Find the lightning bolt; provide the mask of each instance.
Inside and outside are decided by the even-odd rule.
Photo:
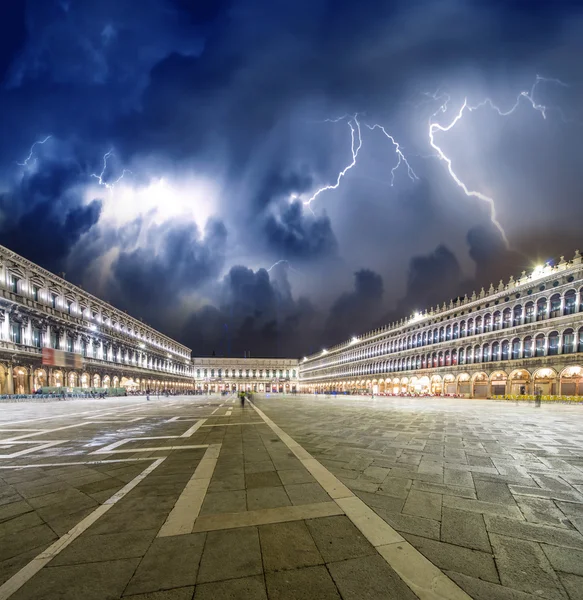
[[[294,272],[301,274],[298,270],[293,268],[288,260],[284,259],[281,259],[276,262],[270,266],[267,270],[267,272],[269,272],[275,267],[280,264],[284,264],[283,263],[287,264],[289,269]]]
[[[385,136],[389,139],[395,148],[395,152],[398,158],[397,164],[391,169],[391,188],[393,185],[396,172],[403,162],[407,168],[407,173],[412,182],[419,179],[412,168],[404,155],[398,142],[394,138],[394,137],[387,132],[384,127],[378,124],[373,125],[365,125],[371,130],[380,129]]]
[[[45,144],[50,138],[51,140],[52,135],[48,135],[47,137],[42,140],[35,141],[30,148],[30,150],[29,154],[23,163],[17,162],[18,165],[23,167],[27,167],[29,162],[32,158],[34,151],[35,146]]]
[[[311,203],[321,194],[326,191],[337,189],[346,173],[355,166],[358,154],[362,146],[362,140],[360,124],[356,114],[348,121],[351,133],[351,145],[352,161],[338,174],[336,183],[328,185],[318,189],[309,199],[303,202],[304,206],[310,207]],[[331,120],[331,122],[338,122],[346,117],[341,117],[336,120]]]
[[[100,174],[92,173],[91,176],[97,179],[99,184],[107,188],[108,189],[112,190],[119,181],[123,178],[126,173],[133,173],[128,169],[123,169],[122,173],[117,179],[112,182],[108,182],[104,180],[105,173],[107,169],[107,162],[110,157],[114,155],[113,150],[110,150],[104,154],[103,159],[103,166]]]
[[[445,93],[439,94],[426,94],[435,100],[444,101],[430,118],[428,135],[430,145],[436,152],[436,157],[445,162],[450,175],[458,187],[462,189],[465,195],[469,197],[474,197],[488,204],[490,220],[499,232],[507,248],[511,248],[504,229],[498,220],[495,202],[493,198],[478,191],[469,189],[453,170],[452,161],[435,141],[435,133],[440,132],[448,132],[460,121],[466,111],[472,112],[487,105],[501,117],[506,117],[514,113],[520,105],[522,100],[526,99],[533,109],[540,113],[545,120],[549,107],[536,101],[534,96],[537,86],[542,82],[549,82],[566,87],[569,87],[560,80],[545,78],[537,75],[535,81],[530,89],[521,91],[518,95],[514,104],[508,110],[503,110],[488,97],[476,105],[468,105],[467,97],[458,111],[449,124],[442,125],[433,120],[440,114],[445,114],[448,109],[448,105],[451,99],[449,95]]]

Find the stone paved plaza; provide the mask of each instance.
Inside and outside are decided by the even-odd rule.
[[[136,399],[0,404],[0,599],[150,600],[231,599],[423,599],[524,600],[538,598],[583,599],[583,407],[445,399],[263,396],[242,408],[234,397],[208,396]]]

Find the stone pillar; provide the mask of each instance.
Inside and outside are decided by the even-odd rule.
[[[9,365],[7,369],[7,394],[14,394],[14,389],[13,370],[13,366]]]

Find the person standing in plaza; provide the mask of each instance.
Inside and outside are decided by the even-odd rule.
[[[150,390],[148,387],[146,390],[147,401],[150,401]]]

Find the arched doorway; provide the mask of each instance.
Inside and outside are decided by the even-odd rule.
[[[502,396],[506,394],[507,374],[503,371],[495,371],[490,378],[490,383],[491,395],[498,396],[498,395]]]
[[[48,385],[48,380],[46,371],[43,369],[35,369],[33,376],[33,386],[35,391],[39,389]]]
[[[29,393],[29,389],[28,372],[27,368],[19,366],[13,368],[13,376],[14,394],[25,394]]]
[[[99,374],[94,374],[92,378],[92,387],[96,388],[100,388],[101,386],[101,378]]]
[[[86,388],[90,387],[90,377],[88,373],[84,372],[81,376],[80,380],[82,388]]]
[[[561,371],[559,385],[559,394],[565,396],[575,396],[583,395],[583,369],[579,366],[569,366]]]
[[[457,378],[457,394],[466,397],[471,397],[471,388],[470,375],[467,373],[460,373]]]
[[[434,396],[441,396],[442,394],[443,386],[441,377],[438,375],[434,375],[431,377],[430,392]]]
[[[68,375],[68,380],[67,387],[78,387],[78,374],[75,372],[70,372]]]
[[[539,389],[542,395],[554,395],[558,393],[557,384],[557,374],[555,370],[551,368],[540,368],[534,372],[533,376],[534,384],[534,391],[535,395]]]
[[[447,374],[443,376],[444,395],[456,395],[456,387],[455,378],[453,374]]]
[[[525,369],[516,369],[510,373],[509,377],[510,383],[510,395],[527,395],[532,393],[531,386],[531,377],[529,372]]]
[[[52,372],[52,386],[55,387],[62,387],[63,385],[64,377],[62,371],[58,370],[56,370]]]
[[[472,392],[472,397],[477,398],[484,398],[488,397],[489,392],[488,388],[489,386],[489,380],[487,374],[484,372],[478,372],[473,375],[472,382],[473,391]]]

